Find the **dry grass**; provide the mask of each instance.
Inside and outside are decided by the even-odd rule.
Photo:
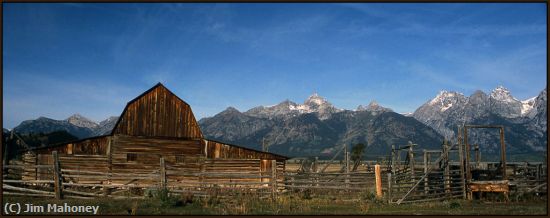
[[[318,193],[300,192],[280,194],[276,199],[266,196],[262,196],[249,192],[238,193],[230,197],[225,197],[218,195],[203,198],[193,197],[189,194],[165,195],[160,191],[151,198],[140,200],[116,200],[99,198],[92,200],[76,200],[72,199],[64,200],[46,199],[40,198],[4,197],[4,202],[32,203],[36,205],[44,205],[48,203],[68,203],[72,205],[100,205],[100,214],[123,215],[207,215],[211,214],[218,215],[543,215],[547,213],[547,203],[545,199],[533,199],[527,201],[504,203],[476,201],[467,201],[459,200],[398,205],[385,203],[372,197],[369,193],[363,193],[353,200],[346,195],[318,195]]]

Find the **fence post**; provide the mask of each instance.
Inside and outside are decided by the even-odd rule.
[[[106,152],[108,159],[108,167],[107,184],[111,185],[112,183],[112,140],[113,142],[112,136],[108,137],[107,136],[108,143]],[[111,189],[108,187],[103,187],[104,192],[104,196],[107,196],[111,194]],[[80,168],[79,171],[80,173]]]
[[[318,157],[315,157],[314,162],[312,167],[312,171],[315,172],[319,171],[318,170]]]
[[[388,203],[392,203],[392,174],[390,173],[387,174],[388,178],[388,191],[387,189],[388,195]]]
[[[205,180],[204,175],[206,170],[205,161],[202,157],[200,160],[200,169],[199,180],[201,191],[204,191],[206,185],[204,184]]]
[[[443,159],[445,165],[444,172],[444,188],[445,192],[447,195],[451,194],[450,185],[450,157],[449,159],[450,148],[447,143],[447,141],[445,138],[443,146],[443,151],[445,156],[444,161]]]
[[[345,185],[347,189],[349,186],[349,181],[350,183],[349,177],[350,179],[349,170],[349,165],[350,153],[348,152],[346,152],[346,156],[345,171],[346,174]]]
[[[39,169],[37,166],[35,169],[34,167],[35,176],[35,180],[39,180]],[[34,157],[34,165],[38,165],[39,164],[39,160],[38,158],[39,154],[35,154]]]
[[[382,198],[382,186],[381,173],[380,166],[381,165],[377,164],[375,166],[375,176],[376,194],[377,198]]]
[[[272,160],[271,163],[271,178],[272,192],[272,196],[273,200],[276,200],[277,192],[277,164],[276,160]]]
[[[459,151],[460,169],[461,187],[463,199],[466,199],[467,197],[466,191],[465,170],[464,151],[464,144],[462,136],[462,134],[460,126],[459,125],[458,130],[457,140],[458,146]]]
[[[318,186],[319,173],[318,168],[318,157],[315,157],[312,169],[312,172],[314,176],[313,179],[314,177],[314,184],[315,182],[314,186]]]
[[[160,178],[161,188],[164,189],[165,189],[167,184],[166,177],[166,170],[165,161],[163,157],[161,157],[160,160],[160,175],[159,173]]]
[[[539,180],[536,182],[540,182],[541,178],[542,170],[542,164],[538,164],[537,167],[536,179]]]
[[[55,195],[56,199],[61,199],[63,198],[62,194],[63,184],[62,186],[61,171],[57,151],[54,151],[53,150],[52,155],[54,162],[54,182],[55,188],[54,186],[55,191]]]
[[[413,146],[412,142],[409,141],[409,161],[411,177],[412,183],[416,182],[415,181],[415,164],[414,157]]]
[[[395,174],[396,170],[396,158],[397,154],[395,149],[395,145],[391,145],[392,149],[391,156],[392,154],[391,161],[391,166],[390,164],[391,169],[391,173]]]
[[[428,170],[428,153],[424,148],[423,152],[424,164],[424,174],[427,174]],[[424,193],[427,194],[428,194],[428,177],[430,176],[426,176],[426,178],[424,180]]]

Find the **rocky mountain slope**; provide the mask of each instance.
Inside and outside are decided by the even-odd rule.
[[[410,140],[418,144],[420,148],[439,148],[443,138],[435,131],[411,117],[407,117],[393,112],[389,109],[372,102],[367,106],[360,106],[354,111],[338,109],[329,102],[315,93],[307,99],[302,105],[286,100],[276,105],[268,107],[259,106],[242,113],[231,107],[213,117],[201,119],[199,123],[204,134],[208,137],[214,139],[242,145],[256,149],[261,149],[261,144],[264,139],[270,147],[270,151],[291,156],[331,155],[343,144],[365,143],[367,147],[367,154],[372,156],[387,155],[392,145],[404,145]]]
[[[342,110],[335,107],[329,102],[324,98],[320,96],[316,93],[315,93],[305,100],[304,104],[298,104],[292,101],[286,100],[276,105],[267,107],[261,106],[253,108],[245,112],[244,114],[249,116],[256,117],[264,118],[285,117],[285,118],[292,117],[303,114],[312,113],[316,113],[319,118],[323,120],[330,118],[331,115]]]
[[[21,124],[14,128],[14,131],[21,134],[36,133],[51,133],[57,131],[65,131],[70,134],[79,138],[84,138],[101,135],[108,134],[112,129],[116,123],[118,117],[111,117],[99,123],[96,123],[81,115],[75,114],[64,120],[56,120],[44,117],[40,117],[34,120],[27,120],[22,122]]]
[[[413,113],[398,114],[374,101],[365,106],[359,105],[356,110],[346,110],[337,108],[327,100],[317,94],[313,94],[301,104],[287,100],[272,106],[259,106],[243,112],[231,107],[212,117],[204,118],[199,121],[202,131],[207,138],[233,143],[260,150],[264,138],[271,151],[291,156],[331,155],[341,144],[367,143],[367,155],[388,154],[391,144],[403,145],[410,141],[417,143],[420,148],[439,148],[443,138],[454,139],[458,125],[467,124],[489,124],[504,125],[507,151],[520,154],[547,151],[547,94],[545,88],[538,96],[521,101],[515,98],[506,88],[499,86],[488,94],[478,90],[469,96],[453,91],[441,91],[438,95],[421,106]],[[13,130],[20,133],[49,133],[62,130],[81,138],[109,134],[119,117],[111,117],[98,123],[92,121],[80,115],[76,114],[64,120],[55,120],[43,117],[23,122]],[[471,144],[477,143],[486,146],[484,151],[495,154],[499,151],[497,131],[475,130],[470,134]]]
[[[417,109],[413,114],[414,118],[431,127],[447,138],[453,138],[456,136],[457,126],[465,124],[493,124],[505,126],[505,138],[511,152],[521,152],[525,153],[542,151],[546,149],[547,145],[546,134],[547,111],[546,88],[538,96],[522,101],[516,100],[506,88],[499,86],[488,95],[481,91],[474,92],[471,96],[467,97],[460,93],[456,92],[442,91],[434,98],[430,100]],[[477,133],[473,132],[471,143],[487,144],[495,145],[494,138],[498,139],[497,132]],[[499,149],[487,149],[492,152],[497,152]]]

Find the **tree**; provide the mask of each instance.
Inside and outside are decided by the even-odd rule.
[[[365,148],[365,145],[361,143],[360,143],[353,146],[351,152],[351,159],[354,163],[354,165],[352,171],[356,171],[363,157]]]

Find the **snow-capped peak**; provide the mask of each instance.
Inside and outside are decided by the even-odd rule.
[[[91,128],[98,126],[98,123],[91,120],[79,114],[75,114],[66,119],[66,121],[76,126],[82,127]]]
[[[409,117],[413,116],[413,112],[403,112],[405,113],[401,113],[401,115],[408,117]]]
[[[285,115],[295,116],[299,114],[310,113],[318,112],[320,117],[323,118],[329,117],[331,113],[337,112],[342,110],[336,108],[329,102],[324,98],[320,96],[316,93],[314,93],[306,99],[303,104],[298,104],[288,100],[286,100],[276,105],[272,106],[261,106],[253,108],[244,113],[248,115],[259,117],[270,117],[274,116]]]
[[[379,105],[377,101],[373,100],[367,106],[361,105],[358,106],[356,110],[357,111],[363,111],[380,112],[391,112],[392,110]]]
[[[376,102],[378,101],[372,100],[374,101],[371,101],[367,107],[371,108],[376,107],[377,107],[380,105]]]
[[[330,104],[327,100],[320,96],[316,92],[309,96],[304,103],[306,105],[312,105],[312,104],[316,105],[320,105],[328,103]]]
[[[499,85],[491,92],[490,97],[494,99],[499,101],[512,102],[516,101],[517,102],[518,100],[514,98],[511,94],[509,90],[501,85]]]
[[[100,122],[99,125],[103,125],[103,124],[115,121],[117,121],[119,117],[117,116],[110,116],[110,117]]]
[[[535,101],[537,97],[536,96],[529,99],[522,101],[521,100],[522,105],[521,110],[521,115],[523,116],[530,112],[532,110],[533,110],[535,103]]]
[[[465,99],[464,95],[461,93],[450,91],[443,90],[439,92],[439,93],[436,97],[429,102],[429,105],[436,106],[440,108],[441,112],[445,111],[457,104],[461,99]]]

